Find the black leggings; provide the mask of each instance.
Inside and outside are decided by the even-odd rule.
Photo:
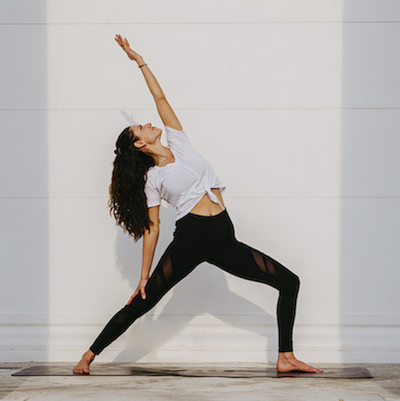
[[[267,284],[279,290],[279,298],[277,304],[277,317],[279,336],[279,352],[285,352],[292,351],[292,336],[299,285],[299,278],[285,267],[275,260],[261,252],[239,241],[235,237],[234,227],[226,209],[219,214],[212,216],[202,216],[190,213],[176,221],[173,241],[168,246],[150,277],[145,287],[146,299],[142,299],[140,293],[132,300],[130,304],[126,305],[113,316],[91,346],[90,350],[97,355],[106,347],[128,329],[135,320],[150,310],[172,287],[186,276],[200,263],[206,261],[234,275],[250,280]]]

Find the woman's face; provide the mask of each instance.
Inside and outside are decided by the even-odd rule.
[[[156,140],[156,139],[162,132],[162,130],[158,128],[151,125],[151,123],[147,123],[146,125],[134,125],[130,126],[130,129],[139,140],[135,142],[135,146],[139,147],[140,148],[144,145],[149,144],[153,144]]]

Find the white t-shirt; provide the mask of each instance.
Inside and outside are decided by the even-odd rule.
[[[169,147],[175,158],[175,162],[162,166],[152,166],[147,172],[147,180],[145,184],[145,191],[147,198],[147,207],[159,206],[163,198],[176,209],[176,221],[190,212],[203,196],[207,193],[212,201],[219,204],[223,207],[217,196],[211,191],[211,188],[220,188],[221,194],[226,188],[218,178],[211,164],[204,158],[200,154],[192,145],[184,130],[179,131],[165,125],[165,130]]]

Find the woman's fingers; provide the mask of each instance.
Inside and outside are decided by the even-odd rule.
[[[134,293],[130,298],[127,304],[128,305],[130,304],[133,299],[138,293],[139,290],[137,288]]]
[[[142,299],[146,299],[146,296],[144,288],[141,288],[141,293]]]
[[[123,48],[123,45],[120,39],[118,38],[114,38],[117,43]]]
[[[121,47],[123,47],[124,43],[122,38],[120,34],[119,36],[118,33],[114,39],[118,42]]]

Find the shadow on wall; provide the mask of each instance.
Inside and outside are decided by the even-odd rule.
[[[400,175],[400,137],[398,133],[400,129],[400,88],[397,82],[400,63],[400,52],[396,44],[400,31],[399,24],[381,23],[344,23],[343,28],[343,67],[341,150],[341,251],[340,266],[341,270],[340,297],[342,362],[395,362],[392,351],[398,349],[398,342],[395,338],[396,326],[394,318],[400,314],[399,307],[398,284],[400,280],[397,251],[400,240],[400,209],[398,200]],[[371,13],[373,5],[367,10],[362,2],[345,1],[343,19],[351,20],[367,11]],[[388,5],[379,12],[389,12],[392,5]]]
[[[161,349],[164,343],[168,343],[182,331],[191,321],[194,317],[205,314],[214,315],[229,325],[243,328],[243,323],[239,321],[234,308],[239,304],[241,310],[245,310],[254,315],[263,315],[262,320],[268,323],[274,322],[275,318],[248,300],[236,294],[229,289],[225,273],[217,267],[206,262],[202,262],[191,273],[169,291],[160,302],[165,305],[160,312],[154,313],[159,304],[135,322],[122,336],[127,336],[128,347],[115,358],[113,362],[139,361],[147,355]],[[119,229],[116,245],[117,265],[123,278],[128,280],[133,293],[139,282],[140,278],[142,255],[142,239],[132,246],[132,240]],[[166,207],[160,206],[160,234],[151,270],[152,273],[165,250],[173,238],[173,232],[175,228],[175,211],[170,205]],[[251,325],[251,330],[257,334],[266,335],[266,325]],[[277,329],[274,328],[274,336],[268,340],[268,348],[273,347],[277,349]],[[267,361],[273,360],[277,353],[266,351]],[[199,349],[188,349],[184,351],[199,351]],[[228,313],[218,313],[222,310],[228,310]],[[173,351],[169,345],[166,349]],[[225,341],[221,337],[221,342]]]
[[[21,5],[16,2],[7,2],[1,7],[2,19],[8,23],[0,26],[1,35],[0,52],[2,59],[0,66],[1,93],[0,98],[0,174],[1,180],[0,197],[1,264],[5,271],[0,282],[1,328],[2,361],[46,361],[48,356],[46,349],[43,345],[48,343],[49,245],[48,151],[47,112],[48,105],[47,94],[47,25],[21,23]],[[38,1],[24,4],[24,15],[33,14],[46,21],[46,1]],[[2,395],[15,389],[8,386],[6,391],[3,387]],[[24,379],[20,379],[19,383],[23,384]]]

